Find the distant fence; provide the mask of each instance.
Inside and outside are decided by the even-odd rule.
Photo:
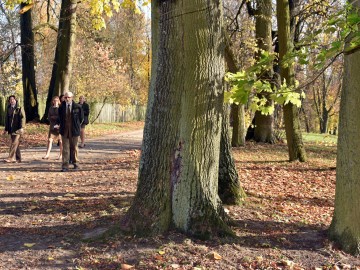
[[[100,111],[99,117],[95,121],[95,123],[121,122],[137,121],[141,121],[145,119],[146,106],[133,105],[131,106],[125,106],[117,104],[105,104],[105,105],[98,103],[90,103],[90,122],[92,122],[98,115]]]
[[[108,104],[106,103],[103,107],[103,103],[89,103],[90,107],[90,124],[97,117],[94,123],[105,123],[120,122],[139,121],[143,121],[145,118],[146,106],[134,105],[125,106],[117,104]],[[4,110],[6,105],[5,98],[0,96],[0,124],[4,125],[5,110]],[[40,117],[42,117],[44,113],[45,109],[45,101],[40,100],[38,108]]]

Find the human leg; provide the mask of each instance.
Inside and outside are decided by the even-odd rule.
[[[48,159],[49,157],[49,155],[51,151],[52,147],[53,139],[50,137],[49,139],[48,137],[47,150],[46,155],[42,158],[44,159]]]
[[[59,139],[58,143],[59,141],[60,152],[58,158],[58,159],[62,159],[63,145],[62,141]]]
[[[73,160],[72,164],[74,165],[74,168],[78,168],[79,159],[78,158],[78,144],[79,136],[75,136],[77,137],[72,137],[71,142],[72,162]]]
[[[18,135],[10,135],[11,137],[11,143],[9,152],[9,156],[7,160],[4,161],[8,162],[14,162],[17,160],[21,160],[21,155],[19,147],[20,139],[20,135],[16,134]]]
[[[62,152],[62,169],[65,170],[63,169],[67,170],[69,166],[70,150],[70,141],[68,137],[62,136],[62,147],[63,145]]]
[[[81,143],[80,144],[80,148],[83,148],[85,145],[85,126],[83,127],[81,127],[80,134],[80,139]]]

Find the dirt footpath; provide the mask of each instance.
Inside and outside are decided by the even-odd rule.
[[[87,166],[96,163],[100,160],[106,160],[114,158],[118,155],[121,155],[124,150],[140,149],[142,140],[143,130],[138,130],[119,134],[107,135],[93,139],[88,139],[85,148],[79,148],[79,157],[80,161],[79,166],[83,167],[87,170]],[[42,158],[46,152],[46,147],[39,147],[26,149],[22,149],[22,164],[12,163],[11,164],[2,162],[7,157],[7,153],[1,153],[0,160],[0,177],[2,177],[4,172],[8,172],[12,173],[22,171],[36,172],[47,171],[61,171],[61,161],[57,159],[59,152],[59,147],[54,144],[48,160],[43,160]]]
[[[81,254],[84,247],[80,242],[95,237],[117,224],[119,215],[126,211],[135,190],[137,177],[137,170],[142,137],[142,130],[115,135],[109,135],[94,139],[87,140],[85,148],[79,149],[80,169],[76,170],[71,169],[67,172],[61,172],[61,161],[56,159],[60,148],[54,145],[49,160],[42,160],[46,149],[42,147],[22,150],[22,163],[9,163],[0,162],[0,269],[75,269],[82,264]],[[1,159],[6,158],[8,154],[2,153]]]

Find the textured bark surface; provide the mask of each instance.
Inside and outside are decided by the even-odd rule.
[[[235,147],[244,146],[245,144],[245,137],[246,133],[245,124],[245,114],[244,105],[242,104],[236,105],[238,104],[231,104],[231,118],[233,130],[232,128],[231,145]],[[235,57],[230,44],[229,38],[226,38],[225,59],[227,66],[228,71],[234,73],[238,72],[239,68],[236,62]]]
[[[274,127],[274,119],[273,115],[265,115],[261,114],[258,110],[255,114],[255,124],[254,135],[254,139],[256,142],[273,143],[274,143],[274,133],[273,135]]]
[[[232,154],[231,149],[229,134],[229,127],[227,114],[225,109],[224,111],[224,118],[222,124],[220,147],[219,175],[219,179],[218,186],[219,190],[218,193],[220,198],[224,204],[231,204],[233,205],[242,203],[246,197],[245,191],[241,188],[239,176],[237,172]]]
[[[256,37],[258,47],[262,50],[268,52],[273,52],[272,45],[272,0],[257,0],[257,11],[255,27]],[[259,111],[255,113],[255,122],[254,135],[253,139],[258,142],[272,143],[274,142],[273,135],[273,121],[274,119],[272,115],[262,115]],[[271,82],[273,75],[273,71],[272,69],[262,73],[261,80],[266,80]],[[257,96],[267,98],[267,94],[261,94],[261,93]],[[268,98],[268,105],[271,105],[272,101]]]
[[[39,120],[40,119],[38,111],[37,92],[35,78],[34,55],[34,37],[32,29],[32,11],[31,9],[26,12],[20,15],[21,42],[22,69],[23,94],[24,98],[23,102],[27,121]],[[21,4],[21,9],[28,4]]]
[[[46,107],[44,115],[41,120],[43,121],[47,120],[48,111],[51,105],[51,101],[53,96],[58,96],[64,93],[69,90],[69,86],[71,77],[73,57],[75,44],[76,32],[76,16],[77,0],[62,0],[59,23],[58,31],[57,42],[55,53],[55,57],[52,72],[47,98]]]
[[[218,172],[223,93],[224,61],[224,42],[222,34],[222,1],[184,0],[182,1],[152,1],[152,45],[153,49],[152,74],[139,173],[138,189],[134,201],[123,224],[125,228],[144,234],[164,233],[172,225],[176,228],[189,234],[207,237],[217,233],[229,232],[224,220],[224,216],[218,195]]]
[[[245,112],[244,105],[242,104],[236,105],[238,104],[232,104],[231,107],[231,114],[232,124],[233,130],[232,128],[231,146],[235,147],[244,146],[245,144],[245,137],[246,133],[245,122]]]
[[[297,107],[291,103],[289,103],[283,107],[286,136],[289,154],[289,160],[292,161],[298,160],[302,162],[306,161],[306,154],[303,142],[299,117],[299,112]],[[293,51],[293,45],[292,40],[290,34],[290,19],[289,0],[277,0],[277,13],[278,29],[279,51],[279,58],[280,64],[286,53]],[[281,80],[285,79],[288,85],[294,85],[294,72],[291,64],[290,66],[284,67],[280,65],[280,70]]]
[[[360,119],[359,103],[360,97],[360,77],[358,76],[360,69],[360,51],[345,56],[343,88],[341,96],[337,158],[335,205],[334,215],[330,229],[330,236],[344,251],[358,255],[360,251],[360,180]],[[353,4],[356,8],[360,7],[359,1],[355,1]]]

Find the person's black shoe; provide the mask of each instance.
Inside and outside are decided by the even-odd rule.
[[[79,166],[75,163],[73,163],[74,168],[75,170],[79,169]]]
[[[68,170],[68,168],[63,168],[62,167],[61,172],[67,172]]]

